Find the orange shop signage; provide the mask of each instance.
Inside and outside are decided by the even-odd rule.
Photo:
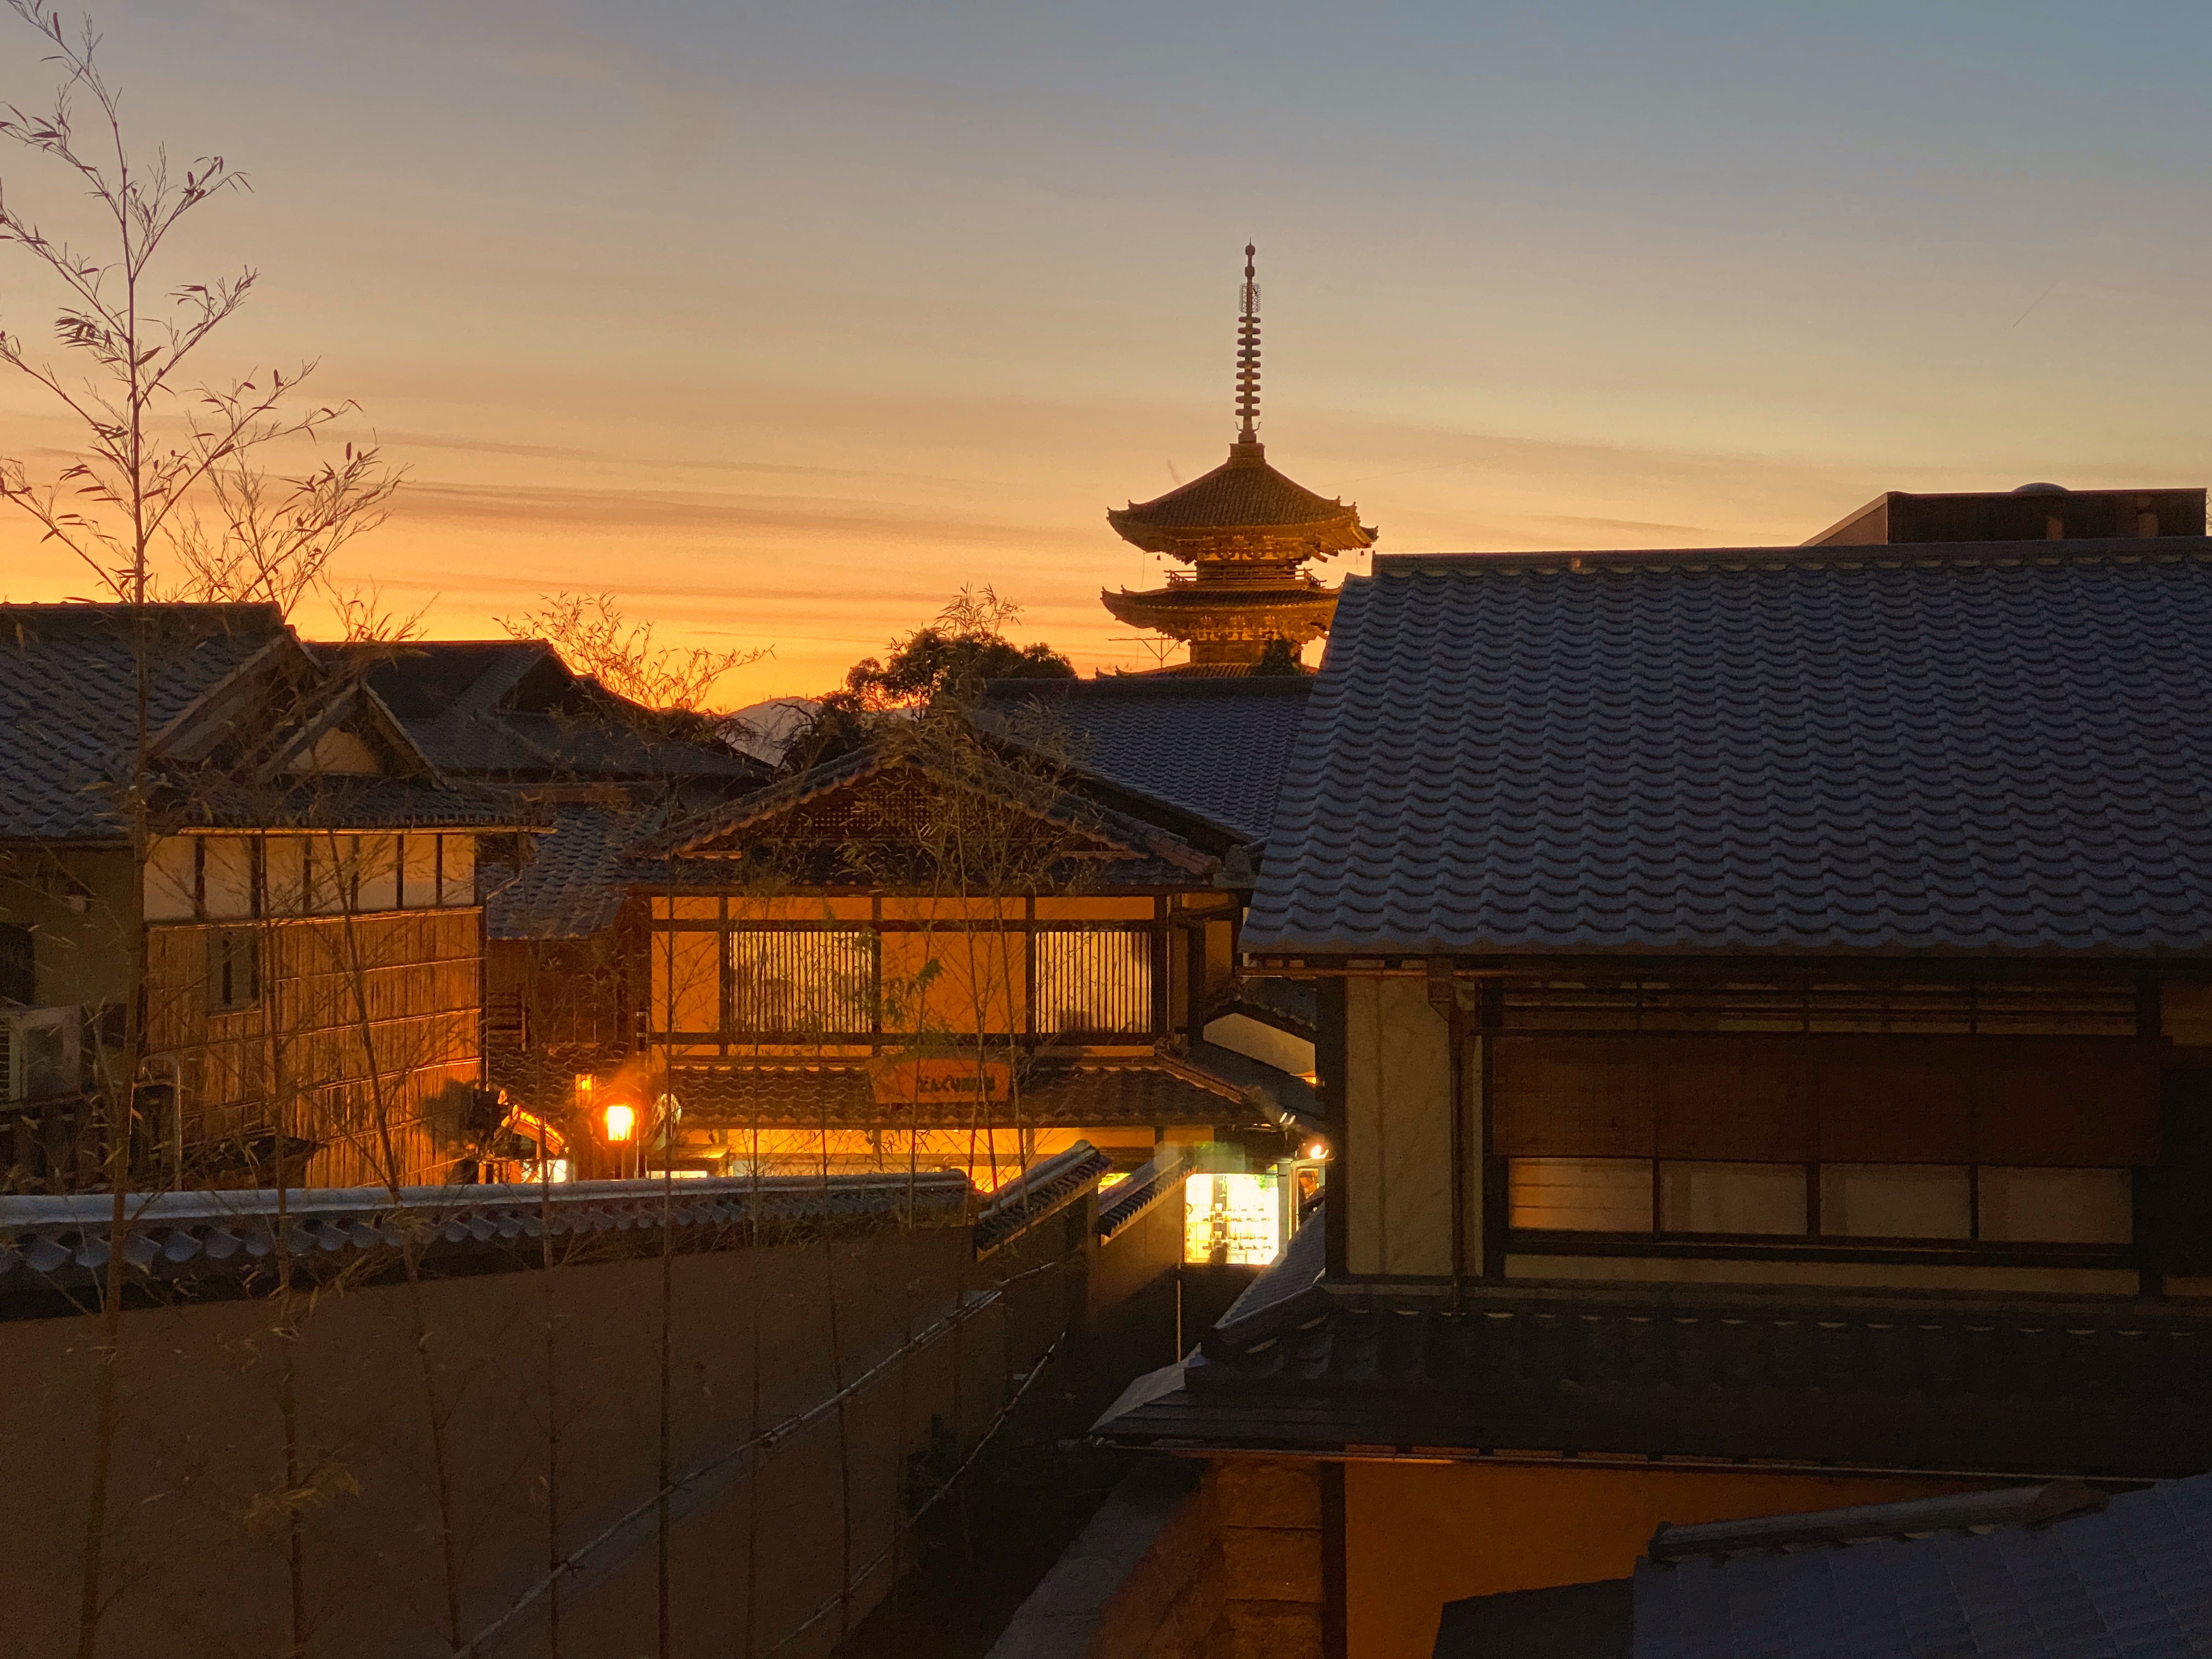
[[[874,1102],[881,1105],[963,1105],[1004,1103],[1011,1094],[1011,1070],[1007,1063],[957,1059],[907,1059],[878,1063],[870,1070]]]

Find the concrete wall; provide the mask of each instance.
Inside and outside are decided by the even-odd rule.
[[[650,1256],[431,1282],[321,1290],[288,1346],[296,1365],[298,1464],[287,1480],[277,1304],[260,1299],[148,1309],[126,1314],[100,1654],[269,1654],[290,1650],[289,1516],[299,1516],[309,1652],[324,1659],[451,1653],[441,1515],[449,1522],[465,1638],[506,1610],[546,1572],[550,1535],[570,1551],[657,1491],[662,1262]],[[888,1562],[840,1606],[840,1588],[889,1547],[933,1419],[957,1425],[965,1447],[1081,1303],[1080,1261],[1028,1273],[1004,1298],[765,1453],[738,1458],[673,1500],[671,1596],[677,1655],[766,1654],[828,1602],[832,1611],[781,1650],[793,1659],[824,1653],[890,1585]],[[678,1256],[672,1263],[672,1465],[681,1473],[823,1400],[993,1279],[1060,1259],[1058,1228],[978,1266],[962,1229]],[[40,1659],[74,1650],[94,1417],[97,1323],[86,1317],[0,1323],[0,1368],[11,1397],[0,1428],[0,1484],[13,1516],[0,1659]],[[648,1516],[600,1549],[562,1591],[561,1650],[571,1659],[629,1659],[656,1643],[655,1527]],[[543,1600],[490,1652],[545,1651]],[[441,1511],[429,1389],[442,1419],[449,1501]],[[558,1429],[559,1522],[549,1526],[550,1422]]]
[[[1179,1181],[1172,1192],[1097,1249],[1090,1276],[1090,1320],[1085,1334],[1086,1402],[1102,1411],[1135,1375],[1175,1363],[1189,1343],[1179,1341],[1180,1277],[1184,1244],[1185,1206]]]
[[[1231,1457],[1214,1462],[1205,1485],[1214,1517],[1220,1555],[1220,1615],[1212,1654],[1224,1659],[1319,1659],[1323,1650],[1323,1566],[1321,1463]]]
[[[1320,1659],[1322,1651],[1323,1586],[1320,1464],[1240,1458],[1217,1460],[1199,1469],[1163,1462],[1143,1466],[1129,1477],[1018,1613],[989,1659]]]

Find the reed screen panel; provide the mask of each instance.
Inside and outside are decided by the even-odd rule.
[[[876,937],[871,931],[858,928],[813,930],[737,930],[728,934],[732,1029],[740,1031],[820,1035],[866,1033],[873,1024],[877,978]]]
[[[1047,928],[1036,933],[1036,1029],[1040,1034],[1143,1034],[1152,1028],[1153,994],[1151,933],[1125,928]]]

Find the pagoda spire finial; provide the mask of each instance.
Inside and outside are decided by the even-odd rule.
[[[1242,289],[1238,335],[1236,404],[1241,421],[1237,445],[1252,447],[1250,453],[1256,453],[1260,442],[1256,432],[1260,399],[1261,345],[1259,309],[1259,289],[1255,278],[1255,246],[1249,241],[1244,250],[1246,258]]]

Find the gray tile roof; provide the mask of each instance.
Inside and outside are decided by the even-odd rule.
[[[561,804],[550,808],[551,833],[535,838],[530,860],[520,872],[487,866],[486,923],[489,936],[498,939],[549,939],[587,938],[614,924],[626,898],[629,882],[651,880],[654,866],[632,866],[626,855],[629,845],[641,830],[638,814],[592,805]]]
[[[964,1174],[926,1170],[912,1174],[714,1177],[684,1180],[668,1194],[659,1179],[520,1184],[292,1190],[281,1206],[294,1256],[320,1279],[375,1261],[411,1240],[434,1258],[493,1251],[506,1255],[509,1265],[536,1266],[542,1261],[539,1232],[575,1236],[656,1227],[665,1212],[692,1249],[744,1243],[754,1220],[796,1221],[852,1217],[905,1218],[910,1224],[957,1226],[967,1206],[970,1186]],[[269,1281],[280,1242],[278,1194],[271,1189],[130,1194],[125,1255],[135,1280],[222,1278]],[[82,1294],[108,1259],[112,1199],[85,1195],[0,1195],[0,1304],[53,1286]]]
[[[317,664],[271,605],[160,605],[150,607],[147,653],[149,804],[156,828],[289,826],[343,828],[530,825],[538,816],[515,800],[441,783],[403,732],[349,683]],[[137,749],[137,668],[130,608],[115,604],[0,605],[0,841],[120,842],[130,832],[125,803]],[[395,775],[303,777],[285,769],[284,756],[324,718],[343,718],[382,735]]]
[[[356,665],[423,751],[445,772],[508,783],[634,781],[712,780],[738,789],[764,781],[768,769],[704,729],[694,736],[679,730],[680,721],[610,693],[589,678],[573,674],[550,644],[535,641],[415,641],[392,646],[318,646],[319,653]]]
[[[1150,1160],[1129,1175],[1128,1179],[1101,1196],[1097,1221],[1099,1243],[1107,1243],[1171,1197],[1180,1196],[1193,1153],[1188,1145],[1163,1144]]]
[[[1633,1659],[1774,1659],[1814,1652],[1827,1659],[1923,1659],[1954,1655],[1984,1659],[2173,1659],[2212,1651],[2212,1476],[2200,1475],[2112,1497],[2101,1512],[2074,1516],[2039,1528],[2005,1526],[1975,1534],[1960,1531],[1671,1565],[1639,1561],[1634,1579]]]
[[[1032,744],[1064,742],[1073,769],[1205,820],[1249,842],[1262,840],[1269,830],[1313,682],[1307,676],[1231,679],[1146,676],[1071,682],[998,682],[990,686],[980,714],[985,726]],[[1025,725],[1016,710],[1032,716]]]
[[[136,673],[133,635],[127,607],[102,605],[0,605],[0,840],[107,839],[128,833],[121,807],[136,750]],[[161,734],[209,693],[283,638],[285,627],[276,607],[264,605],[161,606],[149,632],[149,727]]]
[[[1165,1055],[1147,1059],[1097,1060],[1042,1065],[1024,1081],[1019,1121],[1032,1127],[1088,1127],[1111,1124],[1258,1124],[1268,1121],[1268,1110],[1237,1083]],[[670,1088],[684,1103],[687,1123],[714,1126],[878,1127],[886,1120],[886,1109],[877,1103],[864,1065],[740,1064],[723,1067],[679,1066],[670,1073]],[[955,1102],[945,1106],[942,1122],[933,1126],[922,1109],[896,1109],[905,1119],[927,1127],[975,1128],[972,1109]]]
[[[981,1207],[974,1228],[975,1248],[979,1257],[1005,1246],[1038,1224],[1093,1192],[1101,1178],[1112,1170],[1112,1160],[1082,1139],[1072,1146],[1029,1166],[1019,1175],[1001,1185]]]
[[[1328,1455],[1358,1445],[1419,1446],[1540,1454],[1764,1461],[1798,1468],[1945,1471],[2010,1478],[2179,1476],[2212,1468],[2212,1425],[2202,1406],[2212,1384],[2212,1311],[2180,1301],[1759,1289],[1722,1285],[1469,1282],[1455,1290],[1320,1279],[1286,1253],[1255,1307],[1212,1328],[1177,1379],[1094,1427],[1108,1443],[1132,1448],[1198,1447]]]
[[[1372,577],[1348,581],[1269,842],[1243,941],[1255,951],[1552,952],[1592,951],[2168,952],[2212,948],[2212,541],[2176,539],[1381,559]]]
[[[665,843],[676,854],[712,856],[716,847],[728,848],[741,831],[761,835],[760,827],[800,808],[898,769],[912,775],[911,783],[963,791],[1008,802],[1083,836],[1126,849],[1132,856],[1109,860],[1099,874],[1102,885],[1188,884],[1192,877],[1211,877],[1220,861],[1172,832],[1062,788],[1056,779],[994,759],[973,766],[945,763],[928,753],[908,753],[889,743],[877,743],[792,777],[693,820],[683,833],[665,837]],[[853,832],[840,830],[840,842]]]

